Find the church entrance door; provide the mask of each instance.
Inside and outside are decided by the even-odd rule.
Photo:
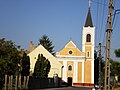
[[[72,77],[68,77],[68,86],[72,86]]]

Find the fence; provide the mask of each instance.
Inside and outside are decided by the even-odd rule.
[[[4,90],[13,90],[24,89],[28,89],[29,76],[22,76],[21,78],[21,75],[13,77],[15,76],[12,75],[5,75],[5,81]]]
[[[58,78],[58,79],[57,83],[56,83],[54,78],[40,78],[30,77],[29,80],[28,88],[29,90],[40,89],[49,88],[60,87],[61,85],[61,78]]]
[[[51,78],[37,78],[30,76],[22,76],[20,75],[16,76],[10,75],[12,76],[8,75],[5,75],[5,80],[4,89],[2,90],[30,90],[39,89],[48,88],[61,87],[61,80],[62,82],[61,78],[57,78],[57,80],[55,77]]]

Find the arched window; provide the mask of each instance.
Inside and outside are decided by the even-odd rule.
[[[90,57],[90,52],[87,52],[87,57]]]
[[[72,66],[70,64],[68,67],[69,72],[70,71],[72,70]]]
[[[91,42],[91,35],[89,34],[87,34],[86,38],[86,42]]]

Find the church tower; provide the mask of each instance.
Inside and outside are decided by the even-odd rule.
[[[93,88],[94,84],[94,41],[95,27],[93,26],[91,14],[90,9],[90,0],[89,1],[89,5],[86,21],[84,27],[83,25],[82,38],[82,51],[80,51],[72,40],[69,41],[65,46],[65,47],[58,52],[56,53],[56,57],[58,61],[62,64],[63,67],[61,71],[62,72],[61,75],[62,80],[68,83],[68,85],[75,86],[92,86]]]
[[[89,4],[88,11],[86,20],[85,24],[83,28],[82,35],[82,52],[86,53],[85,54],[84,70],[84,76],[85,74],[84,78],[84,82],[86,83],[89,83],[94,84],[94,40],[95,36],[94,38],[95,34],[94,36],[95,32],[95,27],[93,26],[91,14],[90,9],[90,2]]]

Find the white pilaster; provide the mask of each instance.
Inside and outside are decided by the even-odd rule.
[[[92,76],[91,74],[92,78],[91,76],[92,80],[91,83],[94,83],[94,43],[92,46],[92,53],[93,51],[92,56],[92,60],[91,64],[92,66],[91,68],[92,72]]]
[[[94,83],[94,59],[92,59],[91,64],[92,65],[91,69],[92,73],[91,78],[92,79],[91,83]]]
[[[63,63],[64,66],[63,71],[63,79],[66,83],[67,81],[67,61],[64,60]]]
[[[78,77],[77,79],[78,75],[78,63],[75,59],[74,64],[74,72],[73,76],[74,74],[73,78],[73,82],[76,83],[78,82]]]
[[[84,71],[84,67],[85,69],[84,65],[84,61],[82,61],[82,83],[84,83],[84,73],[85,75]]]

